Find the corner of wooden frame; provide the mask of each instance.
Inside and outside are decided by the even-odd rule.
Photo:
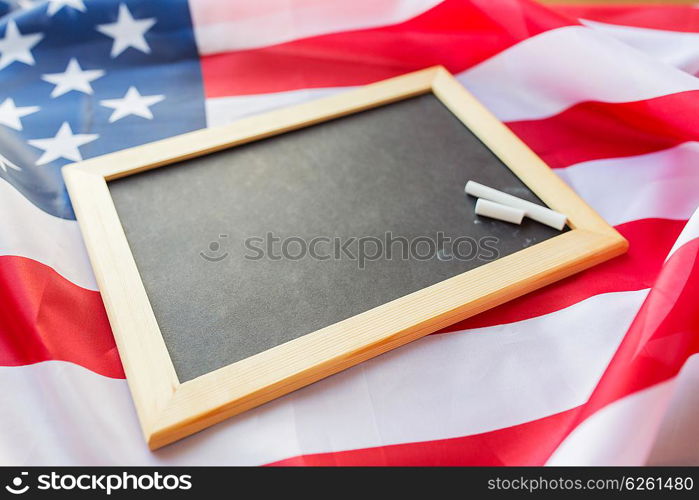
[[[442,65],[436,65],[428,68],[432,73],[432,82],[433,86],[438,84],[443,79],[455,79],[451,72]]]
[[[629,249],[629,241],[621,235],[617,230],[610,226],[607,227],[600,230],[579,229],[579,231],[598,235],[601,239],[601,247],[603,248],[604,260],[623,254]]]
[[[183,383],[178,385],[173,392],[170,398],[161,409],[159,413],[152,415],[152,418],[147,422],[141,422],[142,430],[148,448],[152,451],[154,451],[189,435],[188,432],[178,436],[171,425],[164,424],[164,417],[168,412],[168,410],[176,406],[176,395],[178,391],[182,390]]]
[[[80,190],[80,188],[84,183],[99,182],[104,179],[101,175],[83,167],[82,162],[67,165],[61,168],[61,173],[67,188],[70,193],[73,190]],[[71,199],[72,204],[76,203]]]
[[[193,400],[192,396],[196,394],[203,384],[195,379],[186,382],[180,383],[175,387],[169,399],[161,406],[160,411],[147,422],[142,422],[142,429],[147,445],[152,452],[209,427],[245,410],[243,409],[232,412],[221,407],[213,409],[200,407]],[[245,409],[252,408],[259,404],[249,404]]]
[[[434,67],[433,93],[469,128],[538,196],[552,209],[560,211],[568,216],[568,224],[571,229],[592,233],[603,239],[602,246],[608,258],[624,253],[628,247],[628,241],[611,226],[569,186],[525,143],[494,115],[453,76],[449,71],[442,67]]]

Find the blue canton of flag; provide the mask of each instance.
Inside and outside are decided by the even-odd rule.
[[[204,97],[199,60],[187,0],[114,1],[108,0],[52,0],[41,2],[0,0],[0,13],[9,12],[0,22],[0,175],[43,210],[56,216],[69,219],[75,218],[60,173],[61,167],[69,163],[205,127]]]

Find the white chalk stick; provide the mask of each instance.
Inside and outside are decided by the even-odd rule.
[[[524,211],[525,216],[559,230],[563,229],[566,223],[567,219],[566,215],[557,212],[550,209],[497,190],[473,181],[468,181],[465,188],[466,193],[475,197],[484,199],[519,209]]]
[[[481,198],[479,198],[476,203],[475,212],[478,215],[500,220],[520,225],[525,214],[523,210],[498,203]]]

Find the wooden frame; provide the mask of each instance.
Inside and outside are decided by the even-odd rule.
[[[209,426],[461,320],[625,252],[628,243],[552,172],[546,164],[486,109],[443,68],[434,67],[374,84],[343,94],[248,118],[225,127],[198,131],[66,166],[62,171],[80,225],[119,350],[146,441],[153,450]],[[553,209],[569,215],[570,231],[340,322],[183,383],[178,380],[111,197],[107,181],[267,137],[431,91],[504,162],[538,196]]]

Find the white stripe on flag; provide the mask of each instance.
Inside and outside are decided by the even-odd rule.
[[[78,225],[74,220],[65,220],[46,213],[33,204],[5,180],[0,178],[0,213],[6,215],[0,219],[0,255],[14,255],[29,258],[51,267],[58,273],[75,284],[95,291],[97,287]]]
[[[664,63],[678,68],[688,73],[695,75],[699,72],[699,33],[691,33],[617,25],[581,19],[581,23],[600,31]]]
[[[611,224],[616,225],[635,220],[647,218],[689,219],[699,203],[699,143],[689,142],[667,150],[636,156],[591,161],[553,170]]]
[[[616,102],[636,101],[699,88],[699,79],[644,55],[636,49],[598,31],[582,26],[572,26],[544,32],[509,48],[458,76],[460,81],[503,121],[529,120],[551,116],[579,103],[587,101]]]
[[[391,0],[369,1],[325,0],[279,0],[224,2],[217,0],[198,0],[189,3],[199,52],[203,55],[268,46],[303,38],[344,31],[372,28],[403,22],[424,12],[439,4],[442,0]]]
[[[229,124],[244,117],[262,113],[283,107],[298,104],[333,95],[350,90],[355,87],[333,87],[329,88],[306,89],[275,93],[252,95],[211,98],[206,99],[205,105],[207,122],[207,127],[214,127]]]
[[[664,415],[646,465],[699,465],[699,412],[699,355],[693,355],[683,366],[676,379],[672,396]]]

